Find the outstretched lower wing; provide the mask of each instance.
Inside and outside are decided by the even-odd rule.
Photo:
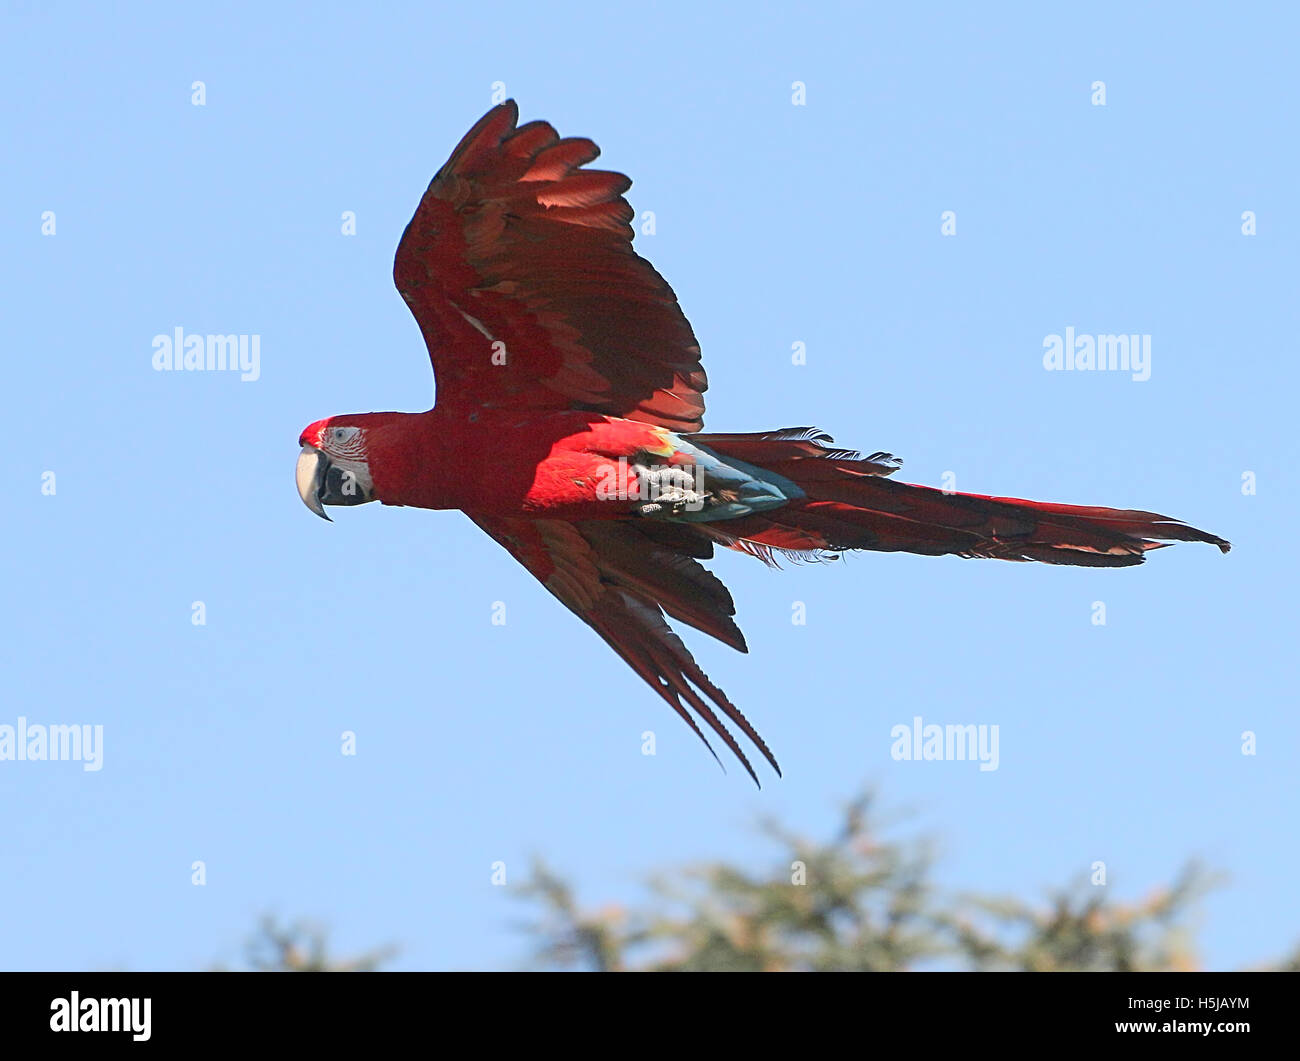
[[[561,138],[548,123],[535,121],[517,127],[518,106],[510,100],[489,111],[467,134],[429,186],[397,249],[393,279],[421,327],[436,372],[439,406],[541,410],[583,409],[689,432],[701,430],[706,381],[695,336],[667,282],[631,248],[633,210],[622,196],[632,182],[620,173],[583,169],[600,151],[590,139]]]
[[[743,715],[705,675],[664,619],[664,612],[746,652],[743,636],[733,620],[734,602],[723,584],[693,558],[711,555],[711,545],[696,538],[690,529],[642,531],[635,525],[613,521],[569,522],[502,517],[471,516],[475,523],[518,559],[548,590],[592,628],[683,718],[717,758],[711,745],[687,707],[693,710],[739,759],[757,785],[758,778],[740,745],[716,712],[722,712],[757,748],[780,776],[780,767],[765,743]],[[685,535],[679,543],[672,536]]]

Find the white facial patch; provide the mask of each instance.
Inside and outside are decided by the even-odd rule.
[[[349,427],[339,426],[329,428],[326,434],[326,440],[332,448],[336,446],[342,449],[355,440],[360,439],[361,429],[353,426]]]
[[[342,474],[342,490],[346,494],[351,490],[369,497],[373,488],[363,430],[354,426],[335,426],[327,429],[322,436],[322,449],[328,456],[333,466]]]

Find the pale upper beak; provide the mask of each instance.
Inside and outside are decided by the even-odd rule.
[[[328,459],[320,451],[309,445],[303,445],[296,467],[296,483],[299,494],[304,504],[313,512],[327,521],[332,521],[325,511],[322,498],[326,484],[329,465]]]
[[[367,503],[373,500],[373,487],[369,469],[364,459],[357,460],[333,458],[314,446],[303,445],[296,467],[296,483],[300,497],[308,508],[323,519],[330,520],[324,506],[353,506]]]

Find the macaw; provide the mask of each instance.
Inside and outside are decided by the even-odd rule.
[[[812,428],[724,434],[702,432],[706,379],[696,338],[669,284],[632,248],[634,212],[623,196],[632,183],[623,174],[586,168],[600,153],[589,138],[561,138],[546,121],[518,124],[517,105],[507,100],[479,119],[433,178],[395,252],[394,281],[423,333],[437,381],[436,405],[425,413],[380,412],[326,417],[302,431],[295,480],[305,506],[327,520],[326,507],[369,503],[461,510],[599,635],[684,719],[721,763],[692,711],[759,782],[751,763],[719,713],[746,737],[780,776],[778,761],[746,717],[703,672],[664,617],[671,616],[745,653],[730,591],[702,564],[720,545],[774,564],[776,556],[833,557],[846,550],[890,551],[1119,568],[1142,563],[1147,552],[1174,541],[1206,541],[1228,552],[1227,540],[1149,511],[1058,504],[952,492],[892,480],[902,461],[883,451],[862,456]]]

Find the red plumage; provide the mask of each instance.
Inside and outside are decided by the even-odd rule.
[[[436,407],[422,414],[376,413],[336,416],[312,423],[300,436],[298,491],[311,509],[369,502],[464,511],[594,630],[709,744],[697,717],[757,776],[727,722],[753,743],[778,774],[777,761],[750,723],[697,666],[665,614],[746,652],[727,587],[701,565],[719,544],[764,558],[874,550],[1095,566],[1130,566],[1171,541],[1202,541],[1229,550],[1225,540],[1155,513],[945,492],[890,480],[902,462],[884,452],[862,457],[809,427],[753,434],[702,434],[706,381],[695,336],[667,282],[632,249],[632,209],[623,197],[631,182],[621,174],[583,168],[600,154],[590,139],[561,138],[547,122],[518,123],[513,101],[494,107],[469,131],[430,184],[397,249],[393,277],[425,337],[439,386]]]

